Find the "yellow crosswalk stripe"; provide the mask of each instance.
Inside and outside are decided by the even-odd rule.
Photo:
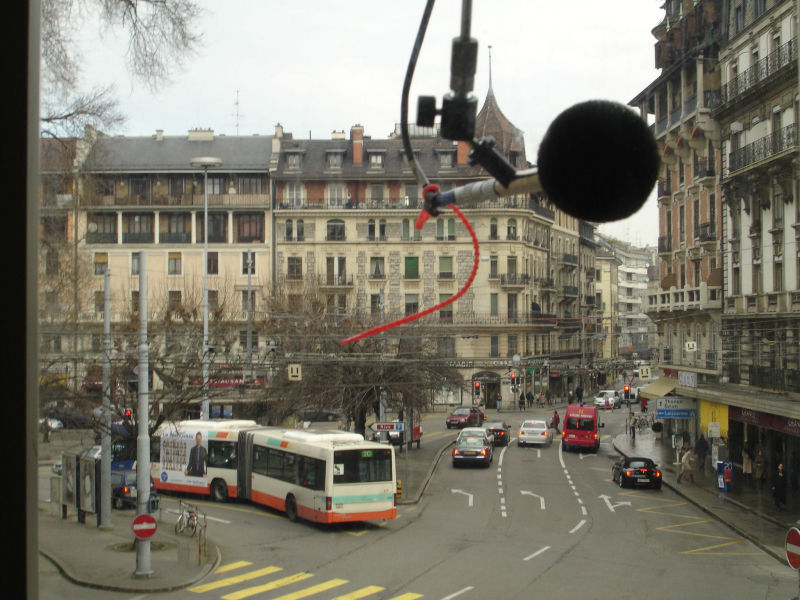
[[[227,564],[220,567],[215,571],[215,574],[224,573],[230,571],[247,566],[253,565],[248,561],[238,561],[236,562]]]
[[[384,590],[385,588],[378,586],[368,586],[344,595],[338,596],[330,600],[358,600],[365,597],[379,592]]]
[[[239,600],[264,592],[276,589],[314,576],[313,574],[301,572],[297,574],[273,581],[262,585],[249,588],[223,596],[221,600]]]
[[[220,588],[244,582],[277,572],[283,569],[275,566],[271,566],[265,568],[235,576],[230,577],[213,582],[189,588],[190,592],[201,593]]]
[[[339,586],[348,583],[348,580],[338,579],[333,579],[326,582],[309,587],[299,591],[281,596],[274,600],[298,600]]]
[[[422,594],[412,593],[408,593],[397,596],[389,600],[414,600],[422,597]]]

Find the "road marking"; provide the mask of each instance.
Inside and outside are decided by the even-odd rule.
[[[385,588],[378,586],[368,586],[347,594],[341,595],[331,599],[332,600],[358,600],[365,597],[379,592],[384,590]]]
[[[525,561],[527,561],[536,557],[550,549],[550,546],[545,546],[539,550],[523,559]]]
[[[472,587],[474,586],[469,586],[465,588],[442,598],[442,600],[449,600],[469,591],[475,588]]]
[[[270,566],[265,568],[240,575],[226,578],[213,582],[189,588],[190,592],[201,593],[240,583],[254,579],[277,572],[283,569],[275,566]]]
[[[296,600],[328,590],[348,583],[348,580],[338,579],[331,579],[331,580],[288,594],[277,597],[275,600]]]
[[[588,514],[587,508],[585,506],[581,506],[581,511],[584,517],[585,516]]]
[[[574,533],[583,526],[586,522],[585,520],[581,520],[569,533],[571,534]]]
[[[397,596],[388,600],[415,600],[422,597],[422,594],[412,593],[406,593],[399,596]]]
[[[451,493],[457,493],[468,496],[468,504],[471,508],[473,505],[473,495],[460,489],[451,489]]]
[[[540,503],[540,508],[541,510],[545,510],[545,501],[544,497],[538,495],[532,492],[526,490],[522,490],[519,492],[523,495],[527,495],[535,497],[539,499]]]
[[[216,574],[227,572],[233,570],[247,566],[251,566],[253,564],[248,561],[239,561],[231,563],[222,566],[215,571]]]
[[[631,506],[631,502],[627,501],[624,501],[612,504],[609,496],[605,495],[600,495],[599,498],[603,499],[607,507],[611,512],[615,512],[616,507],[622,506],[624,505]]]
[[[245,598],[267,591],[273,590],[314,576],[310,573],[301,572],[294,575],[283,578],[258,586],[246,589],[223,596],[221,600],[238,600]]]

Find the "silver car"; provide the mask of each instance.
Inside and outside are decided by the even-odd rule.
[[[517,445],[521,447],[528,445],[550,445],[552,442],[552,434],[546,422],[542,420],[525,420],[520,427],[517,441]]]

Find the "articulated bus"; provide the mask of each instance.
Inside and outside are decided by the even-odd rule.
[[[184,421],[162,431],[160,437],[160,463],[153,463],[152,473],[157,489],[206,494],[217,500],[236,498],[284,511],[290,520],[302,519],[323,523],[396,519],[396,467],[393,447],[366,440],[359,434],[330,430],[302,430],[257,426],[254,422],[218,421]],[[201,449],[206,442],[206,471],[195,463],[203,453]]]

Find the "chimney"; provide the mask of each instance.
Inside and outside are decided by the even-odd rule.
[[[469,144],[465,141],[458,141],[457,146],[457,152],[456,156],[458,165],[464,165],[468,164],[468,156],[470,149]]]
[[[364,130],[363,126],[357,124],[351,127],[351,139],[353,147],[353,164],[361,164],[363,160],[363,136]]]
[[[213,129],[192,129],[188,131],[188,141],[213,141],[214,137],[214,133]]]
[[[158,129],[157,128],[155,137],[156,141],[163,141],[163,129]]]
[[[283,137],[283,128],[281,124],[277,123],[275,126],[275,133],[274,137],[279,139]]]

